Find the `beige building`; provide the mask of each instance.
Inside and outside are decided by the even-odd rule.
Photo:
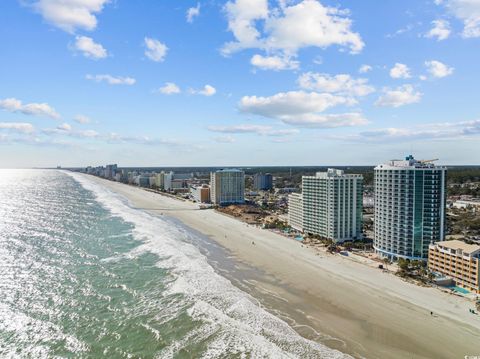
[[[291,227],[299,231],[303,231],[303,199],[302,194],[298,193],[293,193],[288,196],[288,222]]]
[[[428,265],[429,270],[433,272],[442,274],[453,279],[456,285],[475,293],[480,293],[479,275],[480,261],[480,246],[468,244],[462,241],[456,240],[438,242],[429,246]]]
[[[191,193],[196,202],[203,203],[209,203],[210,201],[210,187],[207,185],[200,185],[202,186],[191,187]]]

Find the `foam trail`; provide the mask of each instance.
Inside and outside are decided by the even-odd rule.
[[[260,307],[253,297],[237,288],[228,280],[217,273],[196,247],[184,240],[195,235],[166,219],[154,216],[142,210],[131,208],[125,198],[90,180],[86,176],[68,172],[68,173],[86,189],[94,193],[98,202],[115,215],[134,225],[133,235],[143,243],[129,255],[137,255],[146,251],[154,253],[159,257],[158,266],[167,269],[174,279],[167,284],[166,294],[181,294],[184,300],[189,303],[188,313],[193,320],[203,323],[158,353],[158,358],[172,357],[182,348],[193,343],[206,343],[206,350],[202,353],[202,358],[220,358],[230,355],[253,358],[350,358],[350,356],[316,342],[303,338],[284,321]]]

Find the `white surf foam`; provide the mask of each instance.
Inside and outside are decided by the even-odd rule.
[[[230,355],[253,358],[350,358],[350,356],[316,342],[303,338],[285,322],[261,307],[256,299],[234,286],[230,281],[216,273],[206,259],[195,246],[181,239],[194,234],[166,219],[154,216],[144,211],[130,207],[126,198],[90,180],[84,175],[68,173],[86,189],[94,193],[98,202],[114,214],[135,225],[134,236],[144,244],[135,249],[133,255],[147,251],[157,254],[160,259],[157,265],[167,269],[175,278],[167,287],[168,294],[179,293],[192,303],[187,313],[194,319],[203,323],[200,327],[191,331],[180,340],[170,345],[158,354],[159,358],[171,357],[183,347],[192,343],[198,343],[204,340],[208,342],[207,350],[203,354],[203,358],[218,358]]]

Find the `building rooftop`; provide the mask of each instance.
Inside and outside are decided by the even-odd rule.
[[[435,244],[446,248],[458,250],[459,249],[468,254],[470,254],[480,250],[480,246],[478,245],[468,244],[462,241],[458,240],[451,240],[449,241],[443,241],[435,243]]]
[[[416,160],[413,155],[407,155],[404,160],[394,159],[386,162],[386,163],[378,165],[375,169],[404,168],[446,168],[441,166],[437,166],[433,163],[438,159],[422,160]]]
[[[337,177],[342,178],[340,177],[347,178],[363,178],[363,176],[359,174],[347,174],[342,170],[331,168],[327,168],[329,169],[325,172],[316,172],[315,176],[302,176],[305,177],[310,177],[327,179],[328,178],[335,178]]]

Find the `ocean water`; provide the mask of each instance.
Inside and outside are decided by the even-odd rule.
[[[154,216],[130,206],[124,198],[91,181],[85,176],[53,170],[0,170],[0,358],[341,358],[345,355],[299,335],[283,321],[262,308],[258,301],[232,284],[210,265],[207,257],[193,244],[196,234],[170,220]]]

